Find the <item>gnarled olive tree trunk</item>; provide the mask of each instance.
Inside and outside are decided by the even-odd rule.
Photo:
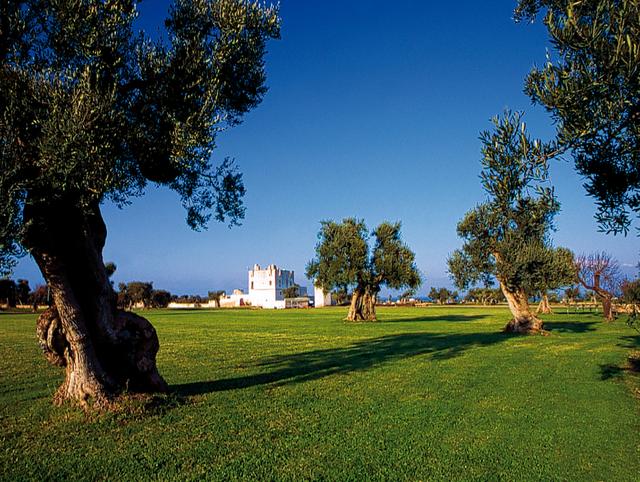
[[[107,275],[102,257],[102,251],[106,238],[106,229],[98,204],[80,207],[71,199],[35,205],[28,201],[24,211],[26,230],[23,242],[37,263],[51,291],[54,305],[39,317],[37,324],[38,340],[49,362],[66,368],[66,379],[53,398],[59,403],[69,400],[85,405],[92,403],[101,405],[126,390],[132,392],[155,392],[167,390],[167,384],[157,371],[156,358],[159,344],[155,328],[145,319],[132,313],[117,310],[117,299]]]
[[[348,321],[377,321],[375,309],[376,299],[376,295],[370,289],[358,287],[353,292],[350,306],[347,318]]]
[[[538,314],[552,314],[553,312],[550,306],[549,299],[547,294],[546,292],[542,294],[541,300],[536,310],[537,315]]]
[[[615,315],[613,309],[613,296],[608,293],[604,292],[602,294],[597,292],[597,297],[601,300],[603,312],[603,315],[606,321],[615,321]]]
[[[503,282],[500,282],[500,286],[504,295],[507,300],[513,319],[505,326],[504,331],[513,333],[530,334],[534,334],[542,332],[543,328],[543,322],[532,313],[529,306],[527,293],[522,289],[511,291]]]

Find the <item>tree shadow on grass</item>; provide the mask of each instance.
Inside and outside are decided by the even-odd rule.
[[[631,349],[632,351],[628,356],[625,363],[621,365],[616,365],[606,364],[600,365],[601,379],[604,380],[608,380],[614,378],[621,378],[626,373],[632,373],[640,376],[640,352],[636,350],[640,349],[640,335],[630,335],[621,337],[621,342],[616,345],[626,349]]]
[[[544,321],[544,329],[553,332],[557,332],[561,333],[565,332],[570,333],[584,333],[588,332],[595,331],[595,326],[600,322],[592,322],[594,321],[586,322],[558,322]]]
[[[601,315],[601,313],[596,311],[571,311],[567,312],[566,310],[558,309],[553,311],[553,315],[566,316],[576,317],[579,316],[588,316]]]
[[[432,315],[428,315],[416,317],[404,318],[400,318],[389,320],[382,319],[381,322],[386,323],[417,322],[469,322],[490,317],[490,315],[483,314],[475,315],[465,315],[457,314],[439,315],[436,314]]]
[[[608,364],[601,364],[599,368],[600,368],[600,379],[604,381],[615,378],[620,378],[629,369],[623,366],[619,366]]]
[[[635,349],[639,349],[640,347],[640,335],[627,335],[629,336],[624,336],[620,338],[621,342],[617,345],[624,348]]]
[[[301,383],[334,375],[362,371],[396,360],[423,355],[429,355],[435,360],[445,360],[455,357],[472,348],[492,345],[506,340],[515,335],[497,332],[488,333],[450,334],[426,333],[389,335],[377,338],[364,340],[343,348],[324,349],[269,357],[255,365],[265,371],[260,373],[219,380],[174,385],[170,389],[180,396],[197,395],[220,391],[246,388],[261,385],[272,385],[276,386]]]

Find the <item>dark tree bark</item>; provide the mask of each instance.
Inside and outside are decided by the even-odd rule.
[[[354,290],[351,301],[350,307],[347,318],[348,321],[377,321],[375,308],[376,300],[376,296],[370,289],[359,287]]]
[[[523,289],[512,291],[506,287],[504,283],[500,282],[501,289],[507,301],[511,312],[514,318],[505,326],[504,331],[512,333],[529,334],[535,334],[543,332],[543,322],[531,312],[528,302],[528,297]]]
[[[106,238],[106,227],[102,219],[98,203],[90,206],[78,206],[74,199],[36,204],[27,202],[24,213],[27,228],[23,242],[34,258],[51,290],[53,305],[40,316],[37,323],[38,340],[49,362],[66,368],[66,379],[55,395],[56,402],[72,401],[85,405],[92,403],[99,405],[105,404],[125,390],[132,392],[160,392],[168,390],[167,384],[157,371],[156,359],[159,343],[155,329],[147,320],[137,315],[117,309],[117,297],[108,278],[102,257],[102,251]]]
[[[603,315],[606,321],[615,321],[615,315],[613,309],[613,303],[612,296],[607,293],[603,294],[596,293],[601,300],[603,311]]]
[[[553,314],[553,312],[550,306],[549,299],[547,293],[543,293],[541,300],[537,308],[536,313],[539,314]]]

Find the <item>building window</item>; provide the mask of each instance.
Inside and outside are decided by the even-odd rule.
[[[269,283],[270,287],[272,285],[272,281],[270,279]]]
[[[254,284],[252,280],[251,285],[251,289],[254,289]]]

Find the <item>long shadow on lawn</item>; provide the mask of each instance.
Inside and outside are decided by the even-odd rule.
[[[442,315],[434,314],[432,315],[427,315],[418,317],[400,318],[389,320],[382,319],[381,322],[388,323],[415,322],[437,322],[441,321],[446,322],[470,322],[491,316],[482,314],[478,315],[462,315],[456,314]]]
[[[559,316],[569,316],[573,317],[601,315],[602,314],[596,311],[569,311],[569,312],[562,310],[555,310],[552,314]]]
[[[630,353],[625,363],[621,365],[604,364],[600,365],[601,379],[604,380],[608,380],[614,378],[621,378],[626,373],[640,373],[640,355],[636,353]],[[629,335],[621,338],[621,342],[617,345],[626,349],[637,350],[640,346],[640,335]]]
[[[361,341],[344,348],[322,349],[287,355],[278,355],[270,357],[255,365],[269,371],[256,374],[219,380],[173,385],[172,390],[180,396],[196,395],[268,384],[281,385],[305,382],[333,375],[365,370],[381,364],[404,358],[430,354],[432,359],[441,360],[452,358],[471,348],[491,345],[507,340],[511,335],[503,333],[489,333],[449,334],[426,333],[390,335]]]
[[[544,321],[544,328],[552,332],[559,332],[584,333],[592,331],[595,331],[596,327],[595,326],[600,322],[556,322]]]

